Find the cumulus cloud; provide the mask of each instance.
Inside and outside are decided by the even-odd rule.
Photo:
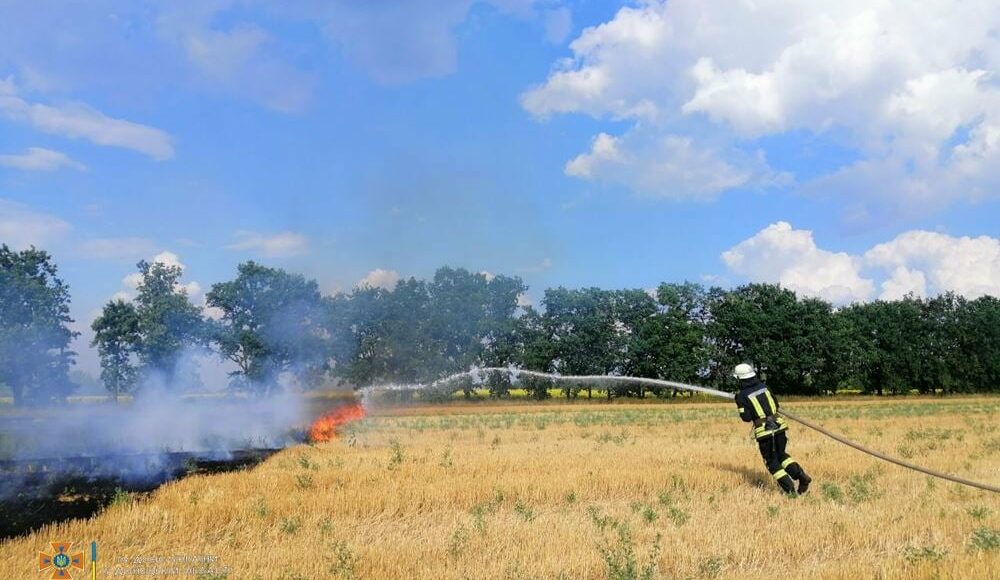
[[[762,158],[740,161],[740,166],[732,164],[710,148],[698,145],[689,137],[670,135],[649,135],[642,131],[632,131],[620,138],[602,132],[593,139],[590,151],[568,161],[563,171],[570,176],[622,184],[637,192],[649,197],[707,200],[726,190],[753,183],[758,184],[774,180]]]
[[[45,248],[66,236],[71,231],[72,226],[63,220],[52,215],[34,211],[27,206],[13,201],[0,199],[0,242],[18,250],[25,249],[32,245],[41,248]]]
[[[174,153],[171,137],[163,131],[149,126],[110,117],[86,104],[74,103],[56,106],[28,102],[20,96],[12,79],[0,80],[0,115],[14,121],[28,124],[41,131],[71,138],[82,138],[99,145],[119,147],[137,151],[157,160],[164,160],[173,157]]]
[[[779,222],[771,225],[722,254],[722,259],[733,272],[743,275],[755,282],[776,282],[785,287],[807,296],[819,297],[837,303],[866,300],[872,295],[874,288],[873,281],[859,276],[860,264],[857,259],[845,253],[835,253],[818,248],[810,230],[794,230],[788,222]]]
[[[914,292],[921,294],[926,292],[926,279],[937,292],[950,290],[968,297],[976,297],[988,294],[1000,297],[1000,239],[986,236],[973,237],[953,237],[941,233],[925,231],[910,231],[900,235],[891,241],[877,245],[864,254],[865,262],[875,268],[891,268],[898,273],[899,285],[909,281]]]
[[[944,234],[919,230],[904,232],[892,240],[875,246],[860,255],[829,251],[818,247],[810,230],[795,230],[788,222],[776,222],[723,253],[721,258],[731,271],[752,281],[778,283],[803,295],[823,298],[837,304],[874,299],[876,283],[881,290],[877,297],[884,300],[898,299],[908,294],[926,296],[951,291],[970,298],[986,295],[1000,296],[1000,239],[989,237],[955,237]]]
[[[401,278],[399,273],[394,270],[388,270],[380,268],[376,268],[367,274],[357,282],[356,287],[361,288],[383,288],[388,290],[392,290]]]
[[[636,130],[693,141],[697,150],[713,149],[720,162],[743,168],[733,160],[768,136],[780,135],[827,139],[854,149],[858,161],[826,169],[815,187],[866,196],[880,195],[904,208],[903,198],[920,207],[995,194],[1000,182],[1000,89],[995,80],[1000,68],[1000,4],[987,0],[936,0],[913,11],[911,2],[892,0],[875,4],[858,0],[827,3],[675,0],[651,0],[620,9],[610,21],[586,29],[570,45],[572,56],[556,63],[546,81],[522,94],[522,107],[541,120],[556,114],[575,113],[633,123],[621,136],[599,135],[595,142],[615,139],[617,158],[633,159],[632,171],[622,171],[619,163],[587,163],[595,150],[570,162],[579,177],[617,182],[642,191],[633,174],[649,174],[671,154],[681,163],[683,158],[669,148],[658,155],[646,155],[647,140],[629,142],[628,135]],[[666,171],[659,180],[661,190],[683,182],[683,177]],[[748,180],[724,180],[728,189],[744,186]]]
[[[304,254],[308,248],[308,239],[303,235],[291,232],[283,232],[271,235],[267,235],[250,231],[237,232],[240,241],[225,247],[229,249],[251,251],[265,257],[283,257]]]
[[[48,149],[37,147],[31,147],[23,154],[6,154],[0,155],[0,166],[5,166],[26,171],[54,171],[64,167],[84,171],[86,167],[63,153]]]
[[[111,298],[131,301],[134,297],[134,293],[142,282],[142,275],[138,272],[134,272],[125,276],[122,280],[122,290],[114,294]],[[167,266],[180,268],[183,273],[187,268],[180,260],[178,255],[169,251],[162,251],[146,261],[152,264],[157,263]],[[175,290],[179,292],[184,291],[193,301],[200,297],[203,305],[205,300],[202,287],[197,281],[191,281],[187,283],[179,283]]]

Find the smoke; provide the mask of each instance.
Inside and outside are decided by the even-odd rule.
[[[301,442],[307,423],[304,401],[293,385],[270,397],[260,398],[233,394],[224,389],[206,393],[201,382],[198,361],[206,356],[200,349],[186,349],[171,380],[162,372],[146,372],[134,397],[117,405],[81,403],[51,406],[0,420],[0,471],[4,471],[0,485],[0,500],[15,492],[24,493],[26,471],[42,472],[49,477],[69,476],[91,478],[111,477],[131,484],[154,483],[167,479],[186,461],[203,459],[229,460],[234,450],[277,449]],[[192,385],[202,393],[190,393]],[[282,377],[281,382],[290,383],[289,377]]]

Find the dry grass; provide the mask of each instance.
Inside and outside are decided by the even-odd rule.
[[[189,478],[164,486],[143,500],[118,502],[91,520],[53,525],[27,537],[0,543],[0,578],[33,578],[36,553],[51,540],[97,541],[109,578],[120,560],[142,556],[211,555],[230,570],[228,578],[564,578],[641,577],[644,571],[666,578],[1000,578],[1000,496],[937,481],[874,460],[798,426],[790,432],[790,450],[815,478],[810,494],[793,501],[780,496],[729,404],[695,405],[478,407],[476,412],[381,415],[365,421],[337,442],[287,449],[250,471]],[[863,443],[912,458],[928,466],[984,481],[1000,482],[1000,399],[967,398],[954,401],[909,400],[895,403],[797,403],[795,410]]]

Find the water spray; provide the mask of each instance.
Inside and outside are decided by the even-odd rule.
[[[671,381],[639,377],[607,375],[564,375],[521,369],[514,367],[474,367],[468,371],[457,373],[432,382],[427,387],[432,388],[441,386],[463,377],[469,377],[478,382],[482,382],[482,375],[495,372],[506,373],[514,380],[523,375],[558,381],[571,381],[581,383],[606,383],[610,382],[640,384],[701,393],[720,398],[734,400],[735,394],[700,386]],[[959,477],[914,464],[866,447],[780,408],[777,412],[785,417],[816,431],[836,441],[881,460],[934,477],[960,484],[1000,494],[1000,487]]]

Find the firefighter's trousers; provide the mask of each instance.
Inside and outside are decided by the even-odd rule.
[[[783,430],[757,439],[760,451],[768,470],[785,493],[795,493],[795,486],[793,480],[801,481],[807,477],[801,466],[786,453],[787,437],[786,431]]]

